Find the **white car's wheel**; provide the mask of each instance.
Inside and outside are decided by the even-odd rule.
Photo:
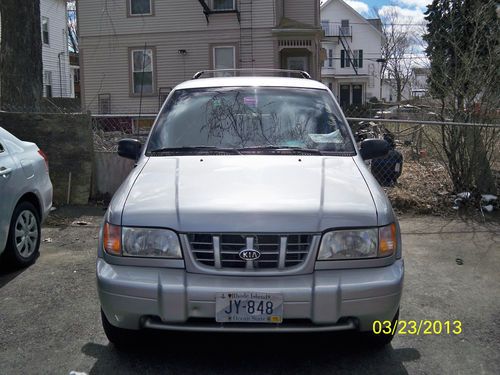
[[[11,220],[5,255],[10,262],[19,267],[25,267],[33,263],[38,255],[40,245],[41,229],[39,214],[31,202],[21,202],[15,207]]]

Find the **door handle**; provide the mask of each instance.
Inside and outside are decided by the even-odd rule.
[[[6,176],[12,172],[12,169],[10,168],[1,167],[0,170],[0,176],[8,177]]]

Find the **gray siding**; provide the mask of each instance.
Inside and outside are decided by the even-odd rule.
[[[158,89],[172,87],[191,77],[197,71],[211,68],[211,48],[218,44],[228,44],[235,45],[240,54],[235,57],[238,67],[273,68],[279,67],[279,62],[276,38],[271,32],[281,17],[283,0],[253,0],[251,18],[249,14],[242,11],[240,24],[235,13],[210,15],[208,24],[200,4],[195,0],[177,2],[162,0],[154,0],[154,16],[132,17],[127,16],[127,0],[117,0],[104,2],[100,0],[78,0],[78,7],[83,108],[98,113],[98,94],[111,94],[111,113],[139,113],[139,97],[130,95],[130,82],[129,47],[142,48],[146,45],[155,49],[156,81],[156,91],[154,95],[143,96],[141,113],[157,113],[159,105]],[[301,22],[314,23],[316,9],[314,0],[286,0],[286,5],[290,4],[295,19]],[[253,46],[253,62],[249,58],[249,45]],[[183,57],[177,52],[182,49],[188,53]],[[252,30],[249,37],[248,29]]]
[[[141,35],[122,35],[118,38],[113,36],[104,37],[80,38],[81,63],[84,68],[84,107],[97,114],[98,109],[98,94],[111,94],[111,109],[113,113],[139,113],[139,99],[129,95],[129,47],[135,47],[142,48],[145,43],[157,51],[155,55],[157,87],[173,87],[186,79],[190,79],[195,72],[210,68],[210,46],[216,44],[239,43],[239,29],[235,29],[225,33],[218,31],[210,31],[203,33],[196,32],[160,33]],[[275,67],[275,59],[274,42],[270,30],[264,29],[258,29],[253,31],[254,51],[254,67],[259,68]],[[158,109],[158,95],[143,97],[142,108],[142,113],[156,113]],[[184,57],[178,54],[178,49],[184,49],[188,52]]]
[[[176,32],[193,31],[202,32],[212,30],[224,30],[239,29],[239,24],[235,14],[211,14],[207,25],[200,3],[194,0],[174,2],[170,1],[154,0],[154,16],[132,17],[127,16],[126,0],[107,2],[100,0],[80,0],[78,4],[79,20],[79,37],[110,35],[119,35],[143,33],[161,33],[175,30]],[[270,0],[253,0],[253,27],[274,27],[274,2]]]
[[[316,14],[316,10],[319,6],[319,0],[284,0],[284,16],[291,19],[304,23],[311,25],[318,25],[318,22]]]

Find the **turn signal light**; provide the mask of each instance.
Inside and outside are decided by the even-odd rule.
[[[396,224],[391,224],[391,225],[379,228],[379,256],[383,257],[391,255],[396,251],[397,245],[397,233]]]
[[[103,233],[103,243],[104,249],[108,254],[115,255],[121,255],[121,230],[120,226],[113,225],[106,222],[104,226]]]

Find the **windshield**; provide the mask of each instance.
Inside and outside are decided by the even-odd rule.
[[[235,150],[242,154],[249,149],[264,153],[271,150],[304,149],[323,153],[354,154],[354,149],[347,126],[341,118],[339,108],[326,90],[291,88],[257,87],[224,87],[177,90],[164,107],[152,132],[147,149],[147,154],[180,150],[187,152],[193,149],[208,151],[218,149]]]

